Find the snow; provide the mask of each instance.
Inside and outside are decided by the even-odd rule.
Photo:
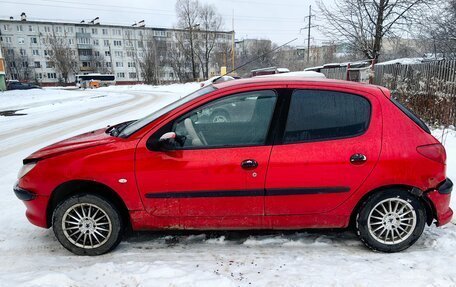
[[[0,117],[0,194],[0,286],[242,286],[402,286],[409,284],[416,286],[454,286],[456,282],[456,230],[455,221],[441,228],[433,226],[426,229],[421,239],[412,247],[404,252],[393,254],[374,253],[365,248],[352,232],[344,231],[270,232],[249,231],[239,232],[202,232],[184,233],[150,232],[136,233],[127,237],[114,252],[98,257],[76,257],[61,247],[51,231],[35,227],[28,222],[24,215],[25,207],[14,195],[12,190],[22,158],[39,148],[61,139],[110,124],[143,116],[199,87],[197,83],[185,85],[155,86],[139,85],[135,86],[111,87],[84,91],[51,89],[0,93],[0,112],[9,109],[22,109],[23,116]],[[445,143],[448,155],[448,176],[456,179],[456,132],[452,130],[434,130],[434,135]],[[456,209],[456,201],[453,197],[452,206]]]
[[[424,59],[422,58],[398,58],[400,59],[396,59],[379,63],[375,64],[378,65],[383,65],[400,64],[404,65],[411,64],[418,64],[422,63]]]
[[[292,72],[275,74],[260,76],[257,77],[294,77],[313,78],[325,78],[327,77],[323,74],[318,72],[310,71],[295,71],[297,72]]]

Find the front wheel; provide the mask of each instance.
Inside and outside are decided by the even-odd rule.
[[[67,249],[77,255],[87,255],[91,256],[104,254],[115,248],[120,242],[122,235],[122,220],[117,208],[108,201],[103,198],[98,196],[85,194],[86,195],[77,195],[69,198],[61,203],[55,210],[53,214],[53,230],[60,243]]]
[[[415,243],[421,235],[424,229],[426,221],[426,213],[425,208],[417,197],[404,190],[387,190],[385,191],[376,193],[369,197],[362,205],[357,215],[356,222],[356,228],[357,234],[363,243],[372,250],[384,252],[398,252],[406,249]]]

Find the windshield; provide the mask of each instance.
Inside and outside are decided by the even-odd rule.
[[[119,137],[123,137],[124,138],[129,136],[147,125],[153,121],[166,114],[178,107],[192,100],[216,90],[215,86],[209,85],[181,98],[178,100],[166,106],[143,118],[133,122],[127,126],[119,133]]]

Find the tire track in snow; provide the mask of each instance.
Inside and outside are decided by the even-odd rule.
[[[135,102],[140,98],[145,96],[131,94],[133,98],[113,104],[105,106],[101,106],[101,107],[90,110],[72,115],[54,119],[52,120],[39,123],[22,128],[14,129],[11,131],[0,134],[0,140],[3,140],[15,135],[19,134],[23,134],[32,131],[36,131],[40,129],[46,129],[55,125],[59,125],[63,122],[69,121],[87,116],[104,111]]]
[[[50,141],[59,137],[63,136],[68,133],[68,129],[75,130],[82,129],[90,124],[90,123],[106,117],[106,115],[96,117],[92,117],[95,114],[102,113],[108,110],[114,109],[127,103],[135,102],[144,98],[149,98],[148,102],[152,103],[147,104],[143,101],[123,109],[116,111],[116,114],[123,113],[137,109],[153,103],[156,97],[152,95],[146,95],[142,94],[140,95],[133,93],[127,93],[134,96],[134,98],[123,102],[108,106],[86,112],[84,117],[90,117],[88,120],[83,121],[79,121],[74,125],[71,126],[65,125],[64,129],[60,129],[54,132],[41,134],[46,137],[46,141]],[[38,145],[43,142],[43,137],[35,137],[33,140],[20,143],[2,150],[0,152],[0,157],[8,156],[12,154],[20,151],[24,149],[33,147]],[[81,114],[77,114],[74,118],[68,119],[62,121],[62,118],[58,119],[54,125],[60,125],[65,122],[81,118]],[[47,125],[41,129],[48,129],[50,125]],[[31,131],[27,127],[29,134]],[[31,130],[36,131],[36,128]]]

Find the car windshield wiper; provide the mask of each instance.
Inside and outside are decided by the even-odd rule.
[[[129,125],[134,122],[136,121],[134,120],[130,121],[129,121],[118,124],[111,127],[106,131],[110,136],[118,137],[122,131],[123,130]]]

